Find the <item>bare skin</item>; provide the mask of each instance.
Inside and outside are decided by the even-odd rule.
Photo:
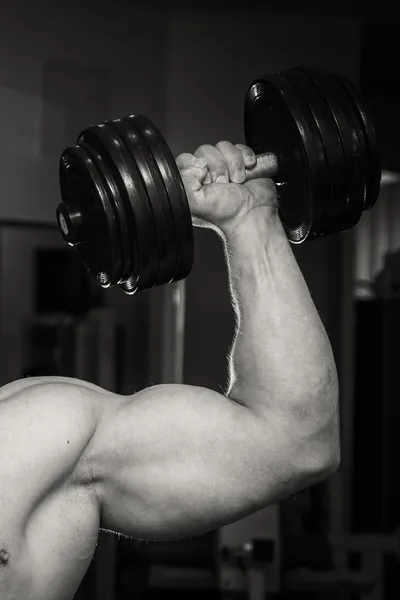
[[[11,383],[0,390],[0,595],[3,600],[71,600],[93,557],[100,527],[141,539],[170,540],[196,535],[233,522],[331,474],[339,464],[337,375],[330,344],[292,253],[277,214],[276,190],[271,181],[261,180],[244,183],[244,168],[253,166],[256,158],[250,149],[224,142],[215,146],[201,146],[194,155],[184,154],[177,158],[196,225],[213,227],[224,239],[233,304],[239,322],[230,357],[231,381],[225,396],[203,388],[180,385],[153,386],[132,396],[119,396],[85,382],[62,378],[34,378]]]

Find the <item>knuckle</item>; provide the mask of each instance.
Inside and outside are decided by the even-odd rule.
[[[177,160],[186,162],[190,161],[193,157],[193,155],[185,152],[178,155]]]
[[[193,162],[194,157],[192,154],[186,153],[182,153],[176,158],[176,162],[179,168],[185,168]]]
[[[194,179],[194,175],[190,168],[186,168],[182,170],[181,170],[180,174],[181,178],[185,184],[190,184],[192,183]]]
[[[197,156],[201,155],[208,154],[213,151],[213,146],[209,144],[204,144],[200,146],[196,149],[195,156]]]
[[[227,140],[222,140],[216,144],[216,148],[220,150],[225,150],[231,146],[230,142],[226,141]]]
[[[189,181],[194,181],[198,179],[199,173],[199,168],[194,165],[186,165],[185,167],[180,170],[180,173],[181,177]]]
[[[253,156],[254,154],[255,156],[255,154],[254,150],[250,147],[246,145],[243,146],[243,151]]]
[[[251,148],[248,146],[241,144],[237,144],[236,147],[241,153],[244,157],[249,158],[255,158],[256,155],[252,148]]]

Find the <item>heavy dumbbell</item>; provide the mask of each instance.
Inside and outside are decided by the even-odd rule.
[[[128,294],[184,278],[190,273],[193,262],[193,233],[191,216],[183,184],[175,160],[164,138],[151,121],[142,115],[133,115],[86,128],[80,135],[77,144],[66,149],[60,160],[60,181],[62,201],[57,210],[57,218],[61,233],[69,244],[76,247],[88,269],[102,287],[118,285]],[[291,243],[300,243],[349,229],[357,224],[363,212],[374,205],[379,193],[381,174],[376,135],[357,89],[342,76],[304,68],[299,68],[264,77],[252,83],[247,93],[245,104],[245,142],[257,153],[257,166],[246,173],[246,178],[272,177],[278,186],[280,216]]]

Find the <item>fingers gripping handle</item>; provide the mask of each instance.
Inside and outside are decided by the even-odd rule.
[[[257,163],[254,167],[250,169],[246,169],[246,179],[247,181],[259,178],[273,178],[277,174],[278,170],[278,163],[277,158],[275,154],[271,152],[261,154],[257,155]]]
[[[270,152],[260,154],[256,155],[257,163],[253,168],[245,170],[245,181],[248,181],[260,178],[272,178],[276,176],[278,172],[278,161],[277,157],[274,153]],[[203,183],[207,184],[211,183],[211,178],[208,174],[208,179]]]

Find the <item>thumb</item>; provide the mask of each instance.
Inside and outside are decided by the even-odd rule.
[[[252,194],[258,202],[260,204],[272,206],[277,206],[278,196],[277,189],[272,179],[260,178],[248,181],[242,184],[250,190]]]

